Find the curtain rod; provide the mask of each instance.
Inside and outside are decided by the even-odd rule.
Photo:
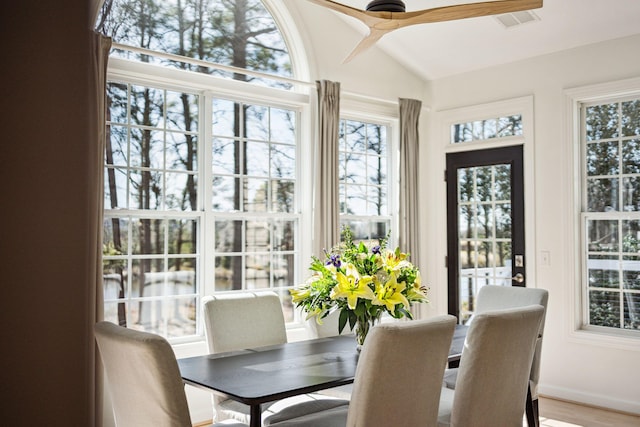
[[[291,84],[314,88],[317,87],[315,83],[295,79],[252,70],[210,62],[198,59],[183,56],[164,52],[156,51],[144,48],[131,46],[118,43],[112,43],[112,49],[118,49],[174,61],[226,71],[250,76],[260,78],[264,78]],[[343,90],[342,92],[347,95],[367,100],[395,105],[397,106],[400,102],[390,100]]]

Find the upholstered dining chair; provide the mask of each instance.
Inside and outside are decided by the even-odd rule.
[[[539,328],[545,310],[540,304],[523,307],[485,312],[476,315],[469,328],[461,358],[455,390],[444,387],[441,394],[438,421],[438,426],[499,426],[503,427],[522,426],[522,422],[532,360],[534,355]]]
[[[530,381],[525,410],[529,427],[539,427],[538,392],[538,385],[540,373],[540,365],[542,341],[545,323],[546,309],[548,301],[548,291],[544,289],[530,288],[511,286],[502,286],[488,285],[479,289],[476,301],[476,309],[472,318],[471,324],[476,314],[498,309],[502,309],[519,307],[538,304],[545,308],[545,313],[541,322],[530,374]],[[445,370],[444,383],[449,388],[455,388],[458,369],[454,368]]]
[[[211,354],[234,351],[258,347],[282,344],[287,343],[286,327],[280,299],[273,291],[263,292],[238,292],[204,297],[202,303],[204,318],[205,332],[208,349]],[[213,394],[214,420],[219,421],[231,419],[246,423],[250,422],[250,408],[245,404]],[[287,405],[312,400],[308,395],[302,395],[263,405],[263,418]]]
[[[103,320],[94,326],[95,335],[101,357],[105,370],[115,418],[115,422],[118,427],[192,427],[186,395],[176,359],[170,344],[162,337],[154,334],[125,328]],[[224,424],[224,426],[246,427],[245,423]],[[214,423],[215,427],[222,426]]]
[[[424,320],[380,324],[373,327],[368,335],[359,358],[350,401],[333,400],[331,409],[312,401],[290,406],[264,420],[264,425],[274,427],[378,427],[401,426],[435,426],[437,421],[439,396],[442,388],[441,380],[446,364],[456,321],[454,317],[446,315]]]

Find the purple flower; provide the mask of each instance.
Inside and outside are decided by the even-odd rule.
[[[381,246],[379,245],[377,245],[372,248],[372,253],[377,254],[381,254]]]
[[[340,256],[339,254],[333,254],[331,255],[330,255],[329,259],[326,263],[326,265],[332,265],[337,268],[340,268],[341,265]]]

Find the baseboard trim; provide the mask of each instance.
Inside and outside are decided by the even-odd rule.
[[[540,396],[552,399],[561,400],[582,405],[619,412],[625,414],[637,416],[640,415],[640,402],[636,401],[618,399],[614,399],[609,396],[583,392],[566,388],[551,386],[547,386],[539,384],[539,392]]]

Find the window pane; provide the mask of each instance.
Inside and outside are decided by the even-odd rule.
[[[155,210],[162,209],[161,201],[162,177],[162,173],[154,171],[142,170],[130,170],[129,183],[130,195],[129,208],[145,210]]]
[[[623,265],[624,269],[623,274],[623,281],[624,289],[629,290],[640,291],[640,257],[634,257],[633,260],[624,261]]]
[[[132,236],[133,254],[160,254],[164,253],[165,224],[163,220],[149,219],[142,218],[132,221]]]
[[[217,220],[215,223],[215,248],[216,252],[241,252],[242,232],[243,221],[239,220],[230,220],[226,221],[222,220]]]
[[[266,212],[268,204],[268,180],[264,179],[254,179],[248,178],[243,180],[244,184],[244,196],[243,200],[244,206],[244,211],[249,212]]]
[[[587,222],[588,248],[589,252],[614,252],[619,250],[618,241],[618,221],[614,220],[590,220]]]
[[[624,329],[633,329],[637,330],[640,329],[640,293],[634,293],[624,292]]]
[[[623,179],[622,200],[623,206],[623,210],[628,212],[633,211],[640,211],[640,176],[637,177],[626,177]]]
[[[268,143],[260,142],[247,142],[247,166],[246,171],[247,175],[253,176],[264,177],[269,176],[269,170],[270,148]]]
[[[483,140],[522,135],[522,115],[514,115],[512,116],[506,116],[495,118],[487,118],[470,122],[456,123],[451,126],[451,143],[455,143],[470,142],[476,140]]]
[[[294,244],[295,244],[295,221],[279,220],[281,221],[274,221],[273,225],[274,229],[273,234],[273,251],[291,251],[295,250]]]
[[[270,129],[271,133],[271,141],[290,144],[295,144],[296,140],[295,132],[296,126],[296,117],[294,112],[290,110],[271,108],[271,116],[270,114],[271,125]]]
[[[197,251],[197,235],[198,231],[197,224],[197,220],[193,219],[173,219],[168,221],[169,232],[168,253],[171,254],[195,254]],[[177,270],[181,270],[183,268],[176,268]]]
[[[246,260],[245,279],[246,289],[262,289],[270,287],[270,272],[269,259],[270,259],[269,255],[247,255]]]
[[[510,239],[511,237],[512,224],[511,223],[511,208],[510,204],[505,203],[496,205],[494,221],[495,221],[496,238],[501,238]]]
[[[620,314],[619,293],[615,292],[591,291],[589,293],[590,307],[590,324],[593,325],[620,328]]]
[[[106,128],[107,133],[106,144],[106,164],[111,165],[124,166],[128,166],[128,127],[111,125]]]
[[[618,103],[612,103],[610,104],[606,104],[588,107],[586,109],[586,134],[587,140],[591,141],[608,138],[613,138],[618,136]]]
[[[128,200],[127,197],[127,173],[126,169],[114,168],[105,168],[104,189],[104,197],[105,195],[104,205],[105,209],[109,209],[126,208]]]
[[[587,179],[587,191],[588,211],[593,212],[597,212],[618,211],[618,179],[608,179],[602,178],[600,179]]]
[[[631,100],[633,101],[622,102],[622,136],[636,136],[640,135],[640,100]]]
[[[602,142],[600,143],[592,143],[587,145],[587,172],[589,176],[602,175],[614,175],[619,173],[619,163],[618,142]]]
[[[246,238],[244,252],[268,252],[270,249],[270,229],[268,221],[258,220],[249,220],[245,222],[245,234]]]
[[[264,141],[269,141],[269,109],[266,107],[253,105],[245,107],[246,117],[246,138]]]
[[[272,212],[293,213],[295,210],[294,202],[295,190],[295,184],[293,181],[277,180],[271,181],[272,195]]]
[[[166,199],[165,201],[167,210],[189,211],[193,211],[197,210],[197,183],[194,175],[181,173],[166,173]]]
[[[131,88],[131,120],[133,124],[148,126],[158,128],[164,128],[164,117],[163,113],[164,101],[164,90],[154,88],[132,85]]]
[[[367,133],[369,140],[369,150],[376,154],[385,156],[388,150],[387,145],[387,127],[385,126],[374,124],[367,124]]]
[[[242,256],[217,256],[215,259],[215,291],[223,291],[238,290],[242,289]]]
[[[279,144],[273,144],[271,147],[271,173],[273,177],[295,179],[296,171],[295,165],[296,151],[295,146],[290,146]]]
[[[283,255],[278,255],[274,256],[271,271],[273,283],[275,287],[295,286],[295,278],[294,274],[295,268],[295,258],[293,254],[285,254]]]
[[[166,168],[172,170],[195,171],[197,170],[197,137],[194,135],[172,132],[167,133]]]
[[[388,215],[387,202],[388,199],[387,194],[386,187],[382,186],[375,187],[371,186],[368,189],[368,205],[367,214],[375,216],[380,215]]]
[[[640,173],[640,140],[634,138],[634,140],[623,141],[622,157],[623,155],[623,173],[628,174],[636,174]]]
[[[214,138],[213,142],[212,157],[212,164],[214,173],[222,173],[231,174],[236,173],[236,150],[238,149],[235,144],[234,140],[222,138]]]
[[[128,87],[126,84],[111,82],[107,82],[107,107],[106,111],[107,115],[107,121],[114,123],[127,123],[128,121],[127,117],[128,103]]]
[[[212,103],[213,118],[212,119],[212,130],[214,136],[225,136],[230,137],[239,136],[239,130],[236,130],[236,122],[237,124],[236,115],[240,113],[235,110],[236,104],[232,101],[220,99],[214,99]]]
[[[103,255],[107,256],[116,255],[124,255],[128,254],[129,247],[128,242],[128,231],[129,221],[125,218],[105,218],[103,222]]]
[[[214,211],[229,212],[235,211],[240,209],[239,202],[240,186],[240,179],[226,176],[214,176],[212,185],[213,193],[212,201],[213,205],[212,208]]]
[[[198,95],[167,91],[166,95],[167,111],[167,129],[183,131],[197,131],[198,127],[199,107],[198,103],[199,99]]]

